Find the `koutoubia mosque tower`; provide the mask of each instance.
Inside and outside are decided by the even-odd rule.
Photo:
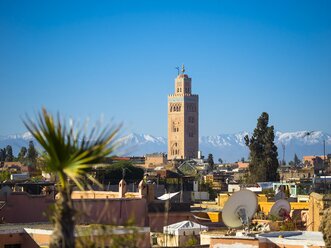
[[[180,72],[175,80],[175,93],[168,96],[168,160],[177,159],[183,159],[196,158],[198,157],[199,143],[199,126],[198,95],[192,94],[192,81],[185,72],[184,64]]]

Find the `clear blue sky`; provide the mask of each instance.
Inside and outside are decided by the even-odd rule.
[[[252,131],[256,125],[256,120],[263,110],[269,113],[271,122],[277,130],[285,131],[306,130],[320,130],[331,133],[331,1],[126,1],[16,1],[2,0],[0,4],[0,135],[25,132],[21,119],[25,114],[32,115],[44,106],[54,113],[58,111],[63,115],[83,121],[88,117],[93,121],[103,115],[105,119],[124,123],[125,130],[163,136],[167,135],[167,95],[174,92],[175,66],[185,64],[193,82],[193,92],[200,95],[200,135],[215,135],[221,133],[232,133],[243,130]]]

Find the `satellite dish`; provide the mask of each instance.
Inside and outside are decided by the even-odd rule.
[[[249,225],[252,218],[256,211],[258,206],[258,202],[255,193],[247,189],[243,189],[233,194],[225,204],[222,213],[222,219],[225,225],[231,228],[236,228],[241,226],[245,226]]]
[[[270,210],[269,215],[272,215],[281,218],[285,218],[283,217],[289,216],[289,215],[291,208],[290,204],[287,200],[281,199],[279,200],[277,200]]]

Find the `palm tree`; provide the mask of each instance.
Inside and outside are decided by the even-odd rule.
[[[46,153],[44,158],[47,170],[58,178],[58,189],[59,195],[53,215],[53,219],[55,223],[54,232],[50,247],[55,247],[68,248],[75,247],[75,239],[74,235],[75,223],[74,219],[75,211],[73,207],[73,202],[71,198],[72,189],[75,184],[78,188],[83,189],[83,181],[87,178],[93,181],[96,181],[87,171],[91,164],[96,162],[108,155],[112,154],[116,146],[115,137],[119,130],[119,126],[116,127],[112,126],[98,131],[95,127],[88,136],[81,131],[75,132],[73,124],[68,127],[59,115],[55,118],[43,108],[41,112],[38,114],[35,122],[28,118],[24,123],[27,128],[44,149]]]

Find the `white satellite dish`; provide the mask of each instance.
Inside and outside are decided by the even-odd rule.
[[[253,216],[257,210],[258,204],[257,198],[254,192],[244,189],[234,193],[228,200],[225,204],[222,213],[222,219],[225,225],[231,228],[237,228],[243,226],[249,226],[250,223]]]
[[[291,208],[290,204],[287,200],[283,199],[279,199],[281,200],[277,200],[272,207],[269,213],[269,215],[275,216],[280,218],[284,218],[286,216],[284,215],[289,215]]]

